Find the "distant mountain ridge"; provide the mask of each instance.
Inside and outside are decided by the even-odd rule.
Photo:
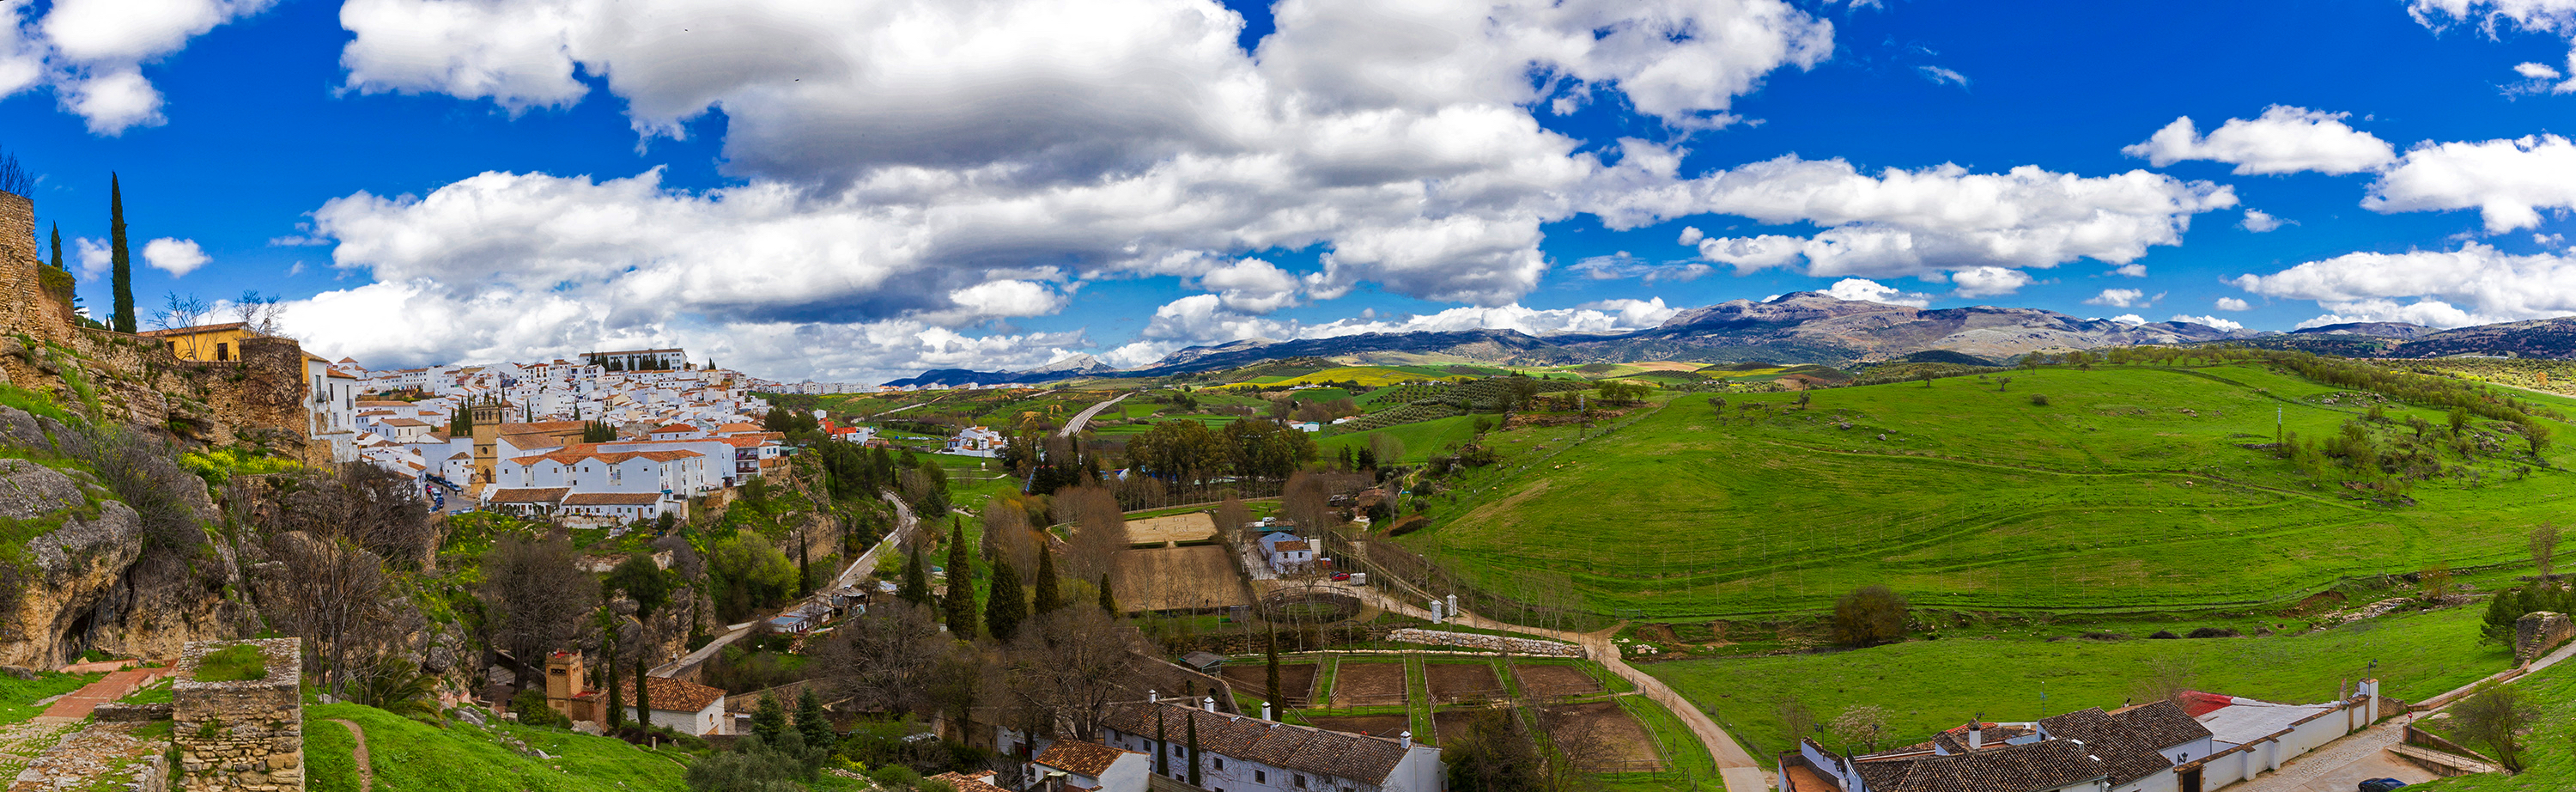
[[[1223,370],[1273,360],[1302,357],[1379,359],[1409,357],[1503,365],[1550,365],[1664,360],[1714,362],[1753,360],[1841,367],[1899,360],[1923,352],[1944,351],[1991,361],[2008,361],[2033,352],[2060,352],[2113,346],[2231,342],[2361,357],[2434,357],[2466,353],[2560,358],[2576,356],[2576,316],[2442,330],[2401,322],[2357,322],[2306,328],[2290,333],[2229,329],[2178,321],[2135,324],[2074,316],[2044,309],[1985,306],[1939,309],[1840,299],[1819,292],[1797,292],[1762,301],[1737,300],[1681,311],[1656,327],[1623,333],[1538,335],[1497,329],[1379,333],[1283,341],[1257,338],[1179,349],[1145,367],[1119,371],[1083,354],[1020,373],[938,369],[888,385],[1036,384],[1090,376],[1155,377]]]

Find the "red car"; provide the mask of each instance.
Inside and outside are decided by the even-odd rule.
[[[1340,582],[1348,581],[1350,578],[1350,573],[1346,572],[1333,572],[1330,577],[1331,581]]]

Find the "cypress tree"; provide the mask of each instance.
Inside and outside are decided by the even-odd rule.
[[[1281,672],[1279,661],[1277,635],[1275,627],[1271,627],[1267,632],[1266,651],[1267,677],[1267,701],[1274,706],[1273,717],[1284,716],[1285,705],[1281,698],[1282,689]]]
[[[117,175],[111,174],[111,246],[113,305],[112,328],[117,332],[134,333],[137,327],[131,281],[131,258],[129,252],[126,224],[121,205],[121,185]]]
[[[1200,768],[1199,743],[1195,716],[1186,719],[1187,783],[1193,786],[1201,785]]]
[[[836,741],[836,732],[826,716],[819,698],[810,688],[800,693],[797,706],[795,727],[801,735],[809,750],[819,750],[828,752]]]
[[[976,619],[976,605],[971,581],[972,573],[961,521],[953,520],[951,543],[948,551],[947,590],[944,604],[946,624],[953,636],[970,640],[978,634]]]
[[[933,597],[927,577],[927,562],[919,548],[915,546],[909,555],[906,571],[897,591],[898,599],[917,605],[927,605]]]
[[[1028,602],[1022,588],[1020,576],[1014,567],[1006,561],[996,563],[987,595],[985,620],[988,633],[997,640],[1007,641],[1014,637],[1018,627],[1028,614]]]
[[[1112,616],[1120,615],[1120,610],[1118,604],[1113,595],[1108,574],[1104,572],[1099,579],[1097,588],[1098,596],[1098,606],[1106,613]]]
[[[1051,613],[1062,606],[1055,566],[1052,560],[1052,551],[1042,543],[1039,549],[1038,569],[1036,579],[1033,583],[1034,591],[1033,613],[1041,615]]]
[[[58,270],[65,270],[65,265],[61,237],[58,223],[52,226],[51,235],[51,246],[52,250],[51,265]]]
[[[606,728],[613,732],[623,725],[624,714],[619,669],[617,661],[617,623],[612,611],[604,607],[600,611],[600,624],[603,628],[602,641],[603,667],[607,687]]]
[[[1166,723],[1167,708],[1157,707],[1156,742],[1155,756],[1156,764],[1156,773],[1168,777],[1170,773],[1169,762],[1169,747]]]
[[[635,720],[641,726],[649,729],[652,724],[650,717],[651,708],[647,669],[647,664],[640,651],[633,665],[633,677],[635,681]]]

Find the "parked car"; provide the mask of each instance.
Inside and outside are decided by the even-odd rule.
[[[2395,778],[2378,778],[2363,781],[2358,784],[2358,792],[2391,792],[2409,785]]]
[[[1344,582],[1350,579],[1350,573],[1346,572],[1333,572],[1330,577],[1331,580],[1337,582]]]

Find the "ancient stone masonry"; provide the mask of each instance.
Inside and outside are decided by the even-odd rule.
[[[300,698],[300,641],[290,638],[249,641],[190,643],[179,661],[173,689],[174,724],[173,737],[179,752],[180,774],[177,789],[189,792],[281,792],[305,789]],[[265,659],[266,676],[256,681],[197,682],[200,661],[210,652],[241,643],[259,647]]]
[[[2515,648],[2517,663],[2527,663],[2546,654],[2571,638],[2576,638],[2576,622],[2566,615],[2553,612],[2540,611],[2523,615],[2515,623]]]
[[[1579,657],[1584,655],[1583,647],[1573,644],[1543,640],[1457,632],[1403,628],[1391,632],[1386,638],[1391,641],[1446,646],[1454,646],[1512,652],[1516,654]]]

